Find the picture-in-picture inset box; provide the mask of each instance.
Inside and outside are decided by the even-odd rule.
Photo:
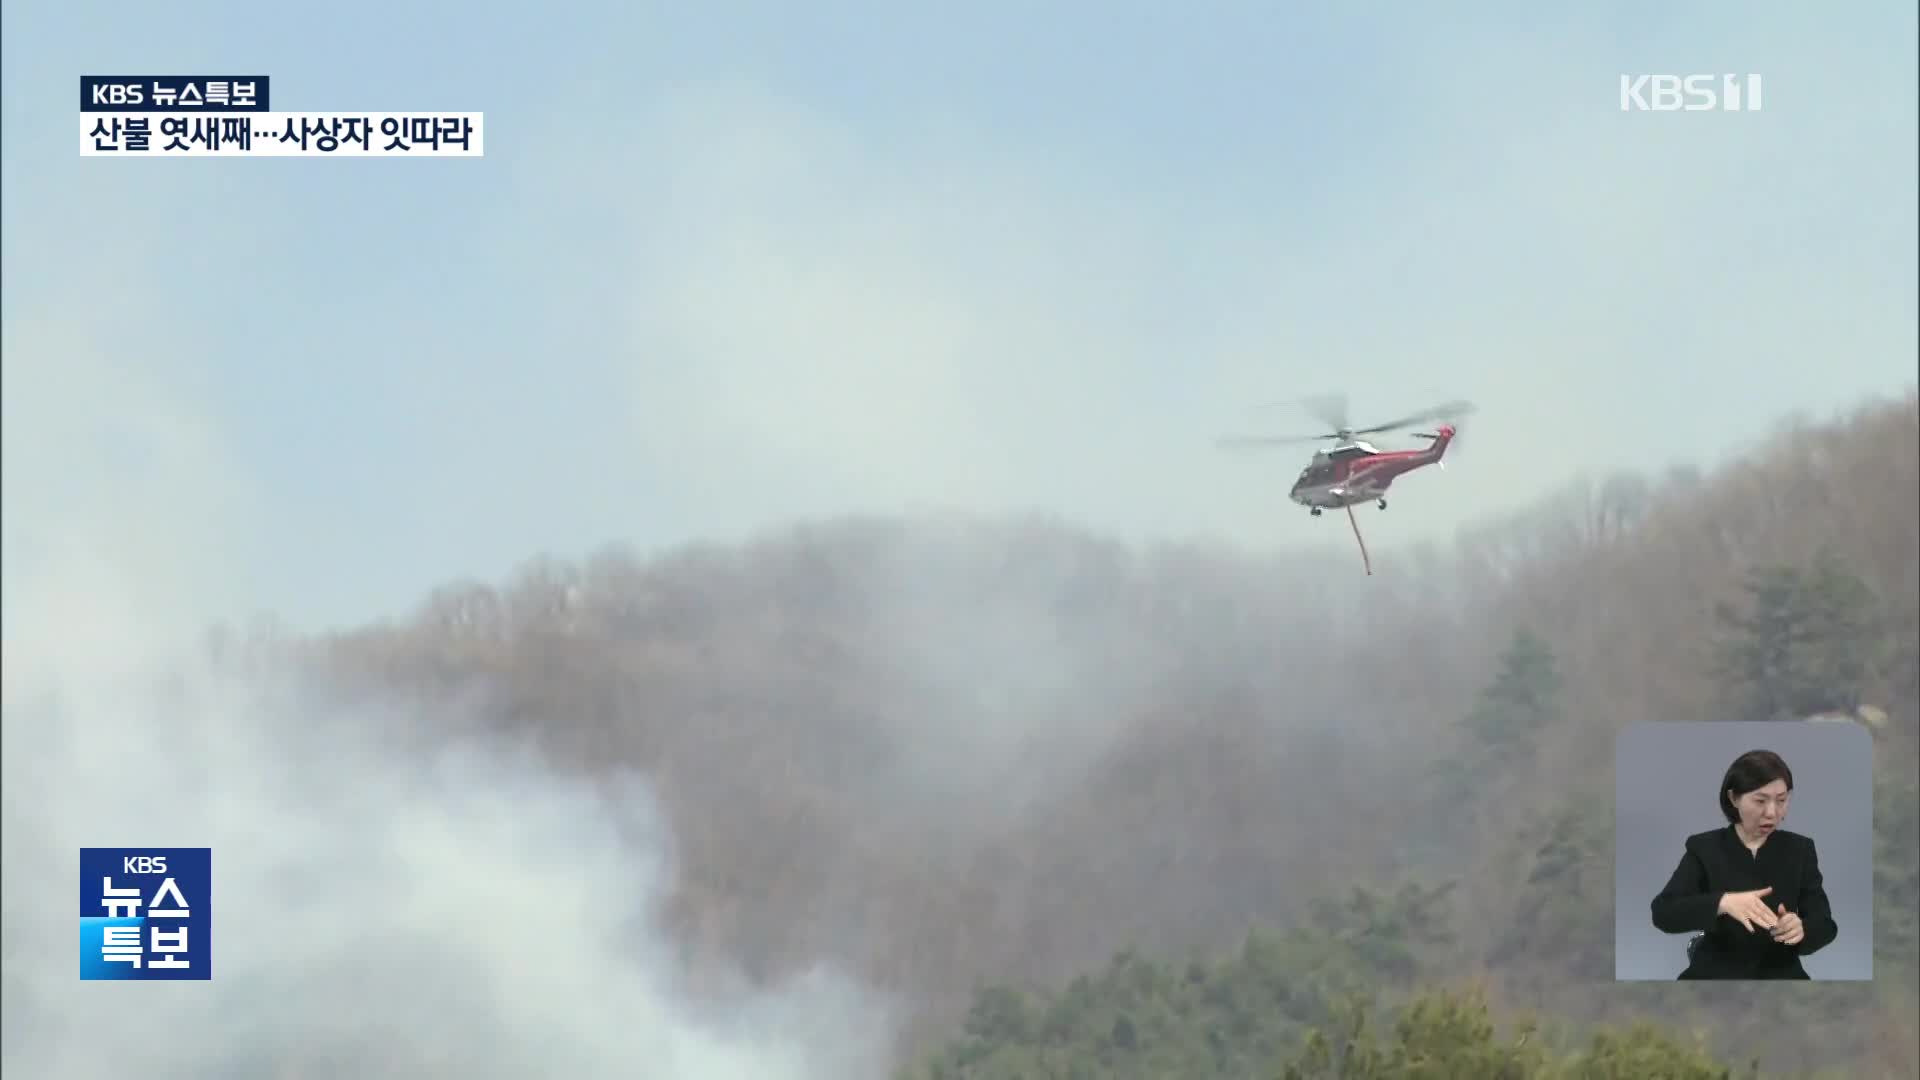
[[[1872,979],[1873,791],[1871,732],[1852,723],[1645,723],[1623,730],[1616,745],[1615,962],[1617,980],[1720,979],[1868,980]]]

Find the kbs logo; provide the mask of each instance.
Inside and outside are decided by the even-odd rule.
[[[140,105],[145,103],[144,87],[140,84],[110,83],[99,82],[93,84],[87,88],[90,93],[89,104],[96,106],[119,105]]]
[[[1762,78],[1759,74],[1735,75],[1621,75],[1620,80],[1620,111],[1698,111],[1759,112],[1762,107]]]

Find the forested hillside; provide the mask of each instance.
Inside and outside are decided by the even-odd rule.
[[[1866,1076],[1914,1075],[1916,1061],[1916,698],[1920,696],[1920,429],[1913,395],[1826,425],[1790,425],[1721,473],[1581,480],[1516,520],[1491,523],[1449,552],[1376,553],[1376,577],[1359,577],[1342,535],[1323,554],[1254,554],[1200,544],[1137,551],[1049,520],[813,523],[735,547],[695,546],[649,561],[618,551],[532,564],[509,583],[449,585],[407,619],[303,645],[336,695],[479,703],[456,722],[529,733],[580,771],[627,764],[647,774],[672,818],[678,886],[668,918],[690,951],[770,979],[827,958],[910,1005],[900,1056],[941,1076],[1185,1075],[1201,1059],[1228,1075],[1384,1075],[1311,1069],[1309,1031],[1338,1034],[1345,991],[1400,995],[1473,981],[1503,1024],[1525,1005],[1567,1023],[1564,1039],[1529,1041],[1585,1077],[1647,1075],[1585,1057],[1590,1023],[1700,1026],[1723,1061]],[[1612,983],[1612,743],[1622,726],[1646,720],[1781,719],[1867,703],[1888,713],[1877,734],[1876,982],[1733,998],[1718,989]],[[1469,1032],[1473,999],[1447,998],[1420,1023]],[[1457,1075],[1548,1075],[1544,1058],[1498,1070]]]
[[[1536,1015],[1495,1016],[1481,987],[1413,990],[1387,1016],[1375,987],[1400,983],[1406,972],[1379,972],[1367,941],[1381,926],[1366,921],[1294,930],[1283,936],[1254,932],[1238,952],[1219,961],[1197,959],[1175,966],[1122,953],[1103,973],[1078,978],[1062,991],[1036,996],[1003,987],[981,993],[959,1036],[934,1057],[902,1073],[910,1080],[1013,1080],[1027,1078],[1257,1077],[1266,1080],[1385,1080],[1392,1077],[1535,1080],[1717,1080],[1762,1075],[1756,1060],[1737,1065],[1716,1058],[1701,1039],[1646,1020],[1614,1026],[1573,1025]],[[1836,1079],[1858,1074],[1833,1068],[1806,1074]]]

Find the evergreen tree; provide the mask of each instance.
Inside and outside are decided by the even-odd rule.
[[[1807,568],[1776,564],[1752,570],[1743,585],[1748,598],[1744,611],[1722,604],[1716,611],[1725,632],[1719,644],[1719,674],[1742,719],[1790,720],[1829,710],[1851,711],[1858,708],[1863,687],[1874,671],[1878,644],[1873,622],[1871,589],[1830,555],[1823,555]]]
[[[1493,682],[1483,690],[1478,705],[1465,722],[1485,756],[1503,765],[1531,747],[1534,734],[1551,724],[1557,715],[1557,698],[1561,683],[1551,648],[1545,640],[1525,627],[1517,630],[1500,658],[1500,669]]]
[[[1402,865],[1423,870],[1449,864],[1468,848],[1487,823],[1481,819],[1499,805],[1498,792],[1512,779],[1534,746],[1535,736],[1559,717],[1561,680],[1552,648],[1541,636],[1524,626],[1515,631],[1499,658],[1493,678],[1482,688],[1473,709],[1458,722],[1458,737],[1450,751],[1430,764],[1421,777],[1419,802],[1427,816],[1425,828],[1396,852]]]
[[[1614,969],[1612,904],[1613,869],[1611,821],[1594,814],[1592,807],[1609,804],[1611,793],[1587,785],[1570,791],[1567,801],[1548,818],[1523,824],[1501,860],[1499,878],[1510,886],[1513,906],[1489,944],[1486,959],[1494,968],[1507,969],[1525,957],[1553,972],[1555,978],[1612,979]]]

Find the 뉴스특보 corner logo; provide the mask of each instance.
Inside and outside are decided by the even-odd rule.
[[[80,848],[80,979],[87,980],[208,980],[211,976],[211,848],[139,848]]]

